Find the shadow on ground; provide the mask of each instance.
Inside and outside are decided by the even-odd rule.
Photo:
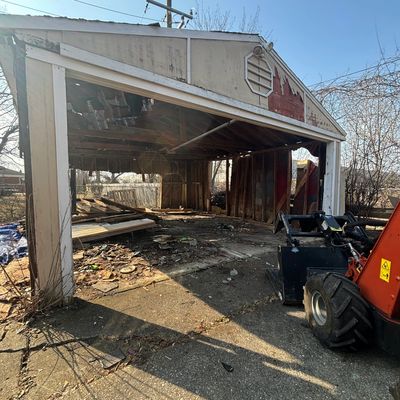
[[[67,398],[109,399],[120,398],[146,398],[260,399],[389,398],[388,386],[400,372],[399,364],[377,350],[356,354],[334,353],[322,348],[305,325],[302,310],[297,308],[284,308],[279,302],[264,277],[265,259],[235,262],[157,285],[146,290],[141,289],[100,299],[96,302],[78,302],[74,309],[64,310],[38,323],[47,343],[67,343],[31,353],[29,367],[32,371],[44,363],[43,353],[51,354],[47,361],[52,368],[45,368],[36,377],[38,385],[29,391],[30,398],[50,397],[54,381],[65,386],[57,390]],[[230,285],[220,283],[233,267],[240,273]],[[36,339],[39,343],[44,340],[40,333]]]
[[[170,232],[182,235],[193,235],[196,231],[198,240],[221,239],[224,247],[234,251],[264,246],[263,253],[252,257],[223,262],[213,268],[176,277],[172,280],[141,288],[88,301],[77,299],[74,305],[38,318],[31,327],[20,332],[9,332],[0,344],[0,354],[4,376],[12,370],[13,377],[3,383],[0,395],[8,398],[45,399],[51,398],[76,399],[208,399],[212,400],[251,399],[390,399],[388,388],[400,377],[400,363],[375,349],[357,354],[335,353],[322,348],[305,325],[303,309],[282,307],[270,282],[265,279],[266,264],[276,264],[275,253],[279,238],[259,227],[248,232],[244,230],[234,237],[228,232],[210,231],[209,221],[197,224],[178,222]],[[18,372],[13,370],[16,361],[22,365]],[[231,278],[230,271],[238,271]]]

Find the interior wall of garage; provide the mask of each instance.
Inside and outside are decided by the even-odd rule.
[[[290,202],[291,162],[291,152],[287,150],[274,151],[234,158],[232,164],[232,173],[231,186],[228,195],[228,208],[227,213],[232,216],[252,219],[269,223],[274,223],[279,211],[289,212]]]
[[[207,160],[179,160],[177,161],[172,161],[168,172],[164,171],[161,173],[162,177],[162,193],[161,208],[178,208],[180,207],[191,208],[201,211],[208,211],[210,208],[210,162]]]

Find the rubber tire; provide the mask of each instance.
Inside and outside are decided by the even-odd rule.
[[[314,334],[322,344],[331,349],[338,349],[355,351],[367,346],[371,343],[373,335],[373,326],[371,322],[370,308],[368,304],[361,296],[358,286],[344,276],[334,273],[327,273],[325,274],[317,274],[310,277],[306,283],[304,290],[304,302],[306,318]],[[313,316],[312,305],[312,299],[313,295],[317,290],[325,302],[327,314],[326,322],[322,325],[318,324]]]

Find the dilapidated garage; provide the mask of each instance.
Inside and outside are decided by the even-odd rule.
[[[280,210],[289,211],[291,176],[291,151],[304,146],[319,160],[317,197],[314,206],[330,213],[340,213],[339,176],[340,144],[345,134],[274,50],[272,45],[258,35],[180,30],[148,26],[46,17],[0,16],[0,60],[18,107],[20,123],[20,145],[25,161],[28,202],[28,215],[31,267],[37,290],[55,300],[68,302],[73,294],[71,215],[75,200],[70,183],[70,172],[75,170],[150,173],[160,174],[162,178],[162,207],[188,207],[201,211],[210,210],[210,162],[223,159],[226,164],[227,188],[227,214],[274,224]]]

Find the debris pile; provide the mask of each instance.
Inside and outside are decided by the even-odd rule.
[[[77,286],[91,286],[101,292],[106,293],[117,288],[119,280],[128,280],[140,277],[150,276],[153,274],[151,264],[144,258],[140,256],[140,251],[134,251],[125,245],[120,243],[115,243],[111,244],[99,244],[91,246],[84,250],[80,250],[74,253],[75,279]]]
[[[151,281],[157,274],[167,273],[170,268],[174,268],[179,263],[186,263],[202,259],[207,256],[216,254],[218,250],[214,244],[197,240],[196,238],[189,236],[162,234],[153,235],[149,234],[133,246],[130,244],[129,240],[115,241],[103,244],[99,243],[85,244],[84,249],[74,251],[75,282],[80,290],[90,287],[96,290],[97,295],[111,292],[119,287],[133,284],[138,280],[147,278]]]
[[[31,292],[30,284],[29,261],[28,257],[24,257],[22,258],[13,260],[6,266],[1,265],[2,272],[0,275],[0,321],[4,320],[11,314],[16,315],[19,311],[23,311],[26,304],[25,300],[29,301]]]

